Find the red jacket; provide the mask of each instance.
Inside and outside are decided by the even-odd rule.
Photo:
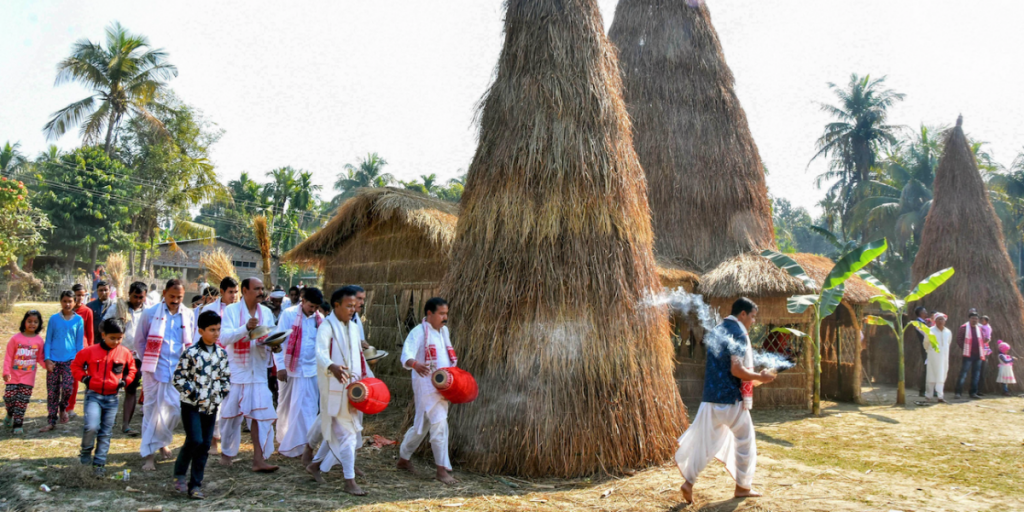
[[[84,304],[73,311],[80,316],[83,320],[85,328],[84,329],[84,342],[83,347],[90,347],[95,343],[93,329],[93,311]]]
[[[117,394],[120,382],[124,381],[125,385],[132,383],[136,376],[137,371],[132,353],[121,345],[109,351],[102,342],[79,351],[71,365],[72,374],[75,380],[85,382],[84,378],[89,377],[88,389],[103,395],[112,395]]]

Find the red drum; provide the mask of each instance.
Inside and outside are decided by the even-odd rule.
[[[366,378],[351,384],[347,388],[348,398],[351,405],[358,410],[366,414],[374,415],[381,412],[386,408],[390,401],[390,393],[384,382],[375,378]]]
[[[438,369],[432,374],[431,379],[434,386],[443,397],[452,403],[468,403],[474,401],[478,396],[478,387],[476,381],[469,372],[455,367]]]

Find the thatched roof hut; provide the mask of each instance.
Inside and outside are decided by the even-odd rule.
[[[324,278],[323,287],[326,296],[342,285],[357,284],[368,290],[365,312],[368,342],[389,352],[400,351],[410,325],[416,325],[422,316],[423,305],[429,298],[438,294],[441,280],[447,268],[456,226],[458,206],[416,192],[392,188],[368,188],[359,190],[356,195],[342,204],[333,217],[325,226],[283,256],[286,261],[318,266]],[[389,357],[381,363],[392,366],[395,374],[406,375],[399,371],[398,357]],[[384,367],[378,374],[389,375],[389,367]],[[400,389],[408,389],[405,381]]]
[[[479,472],[570,477],[606,470],[613,472],[668,460],[685,425],[685,411],[672,378],[672,351],[664,309],[642,306],[646,292],[660,289],[656,272],[644,175],[634,153],[614,50],[606,39],[596,0],[507,0],[504,43],[495,79],[482,106],[479,145],[469,170],[449,272],[441,290],[451,303],[453,336],[461,365],[475,375],[481,391],[476,403],[453,407],[450,418],[454,456]]]
[[[618,49],[628,111],[634,123],[634,147],[648,179],[656,255],[702,274],[738,254],[775,247],[773,226],[762,164],[743,110],[734,91],[734,78],[728,66],[706,5],[691,7],[681,0],[619,0],[609,36]]]
[[[1001,224],[990,201],[973,153],[963,131],[961,116],[946,137],[944,151],[935,173],[933,201],[923,227],[921,243],[912,271],[914,281],[918,282],[935,272],[953,266],[956,274],[924,300],[929,310],[939,310],[949,315],[949,327],[955,334],[958,326],[966,322],[968,309],[974,308],[991,319],[993,341],[1003,339],[1019,354],[1024,348],[1024,301],[1016,285],[1016,275],[1006,249]],[[951,357],[950,372],[947,386],[951,388],[962,362],[958,352]],[[986,371],[985,390],[995,389],[996,371]],[[1024,359],[1018,358],[1014,368],[1018,378],[1024,374]]]

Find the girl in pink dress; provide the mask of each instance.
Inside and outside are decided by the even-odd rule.
[[[19,333],[14,335],[8,343],[3,366],[3,379],[6,384],[4,398],[7,415],[3,425],[12,427],[15,435],[23,434],[23,421],[25,412],[32,393],[38,366],[44,362],[44,339],[39,335],[43,327],[43,319],[39,311],[33,310],[25,313],[19,328]]]

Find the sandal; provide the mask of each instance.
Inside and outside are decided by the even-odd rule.
[[[13,425],[13,418],[9,416],[6,416],[3,422],[3,425],[5,428],[10,427]]]
[[[13,429],[13,435],[17,435],[16,436],[25,434],[24,433],[24,429],[22,427],[18,427]]]
[[[196,488],[188,492],[188,498],[196,500],[205,500],[205,495],[200,488]]]

